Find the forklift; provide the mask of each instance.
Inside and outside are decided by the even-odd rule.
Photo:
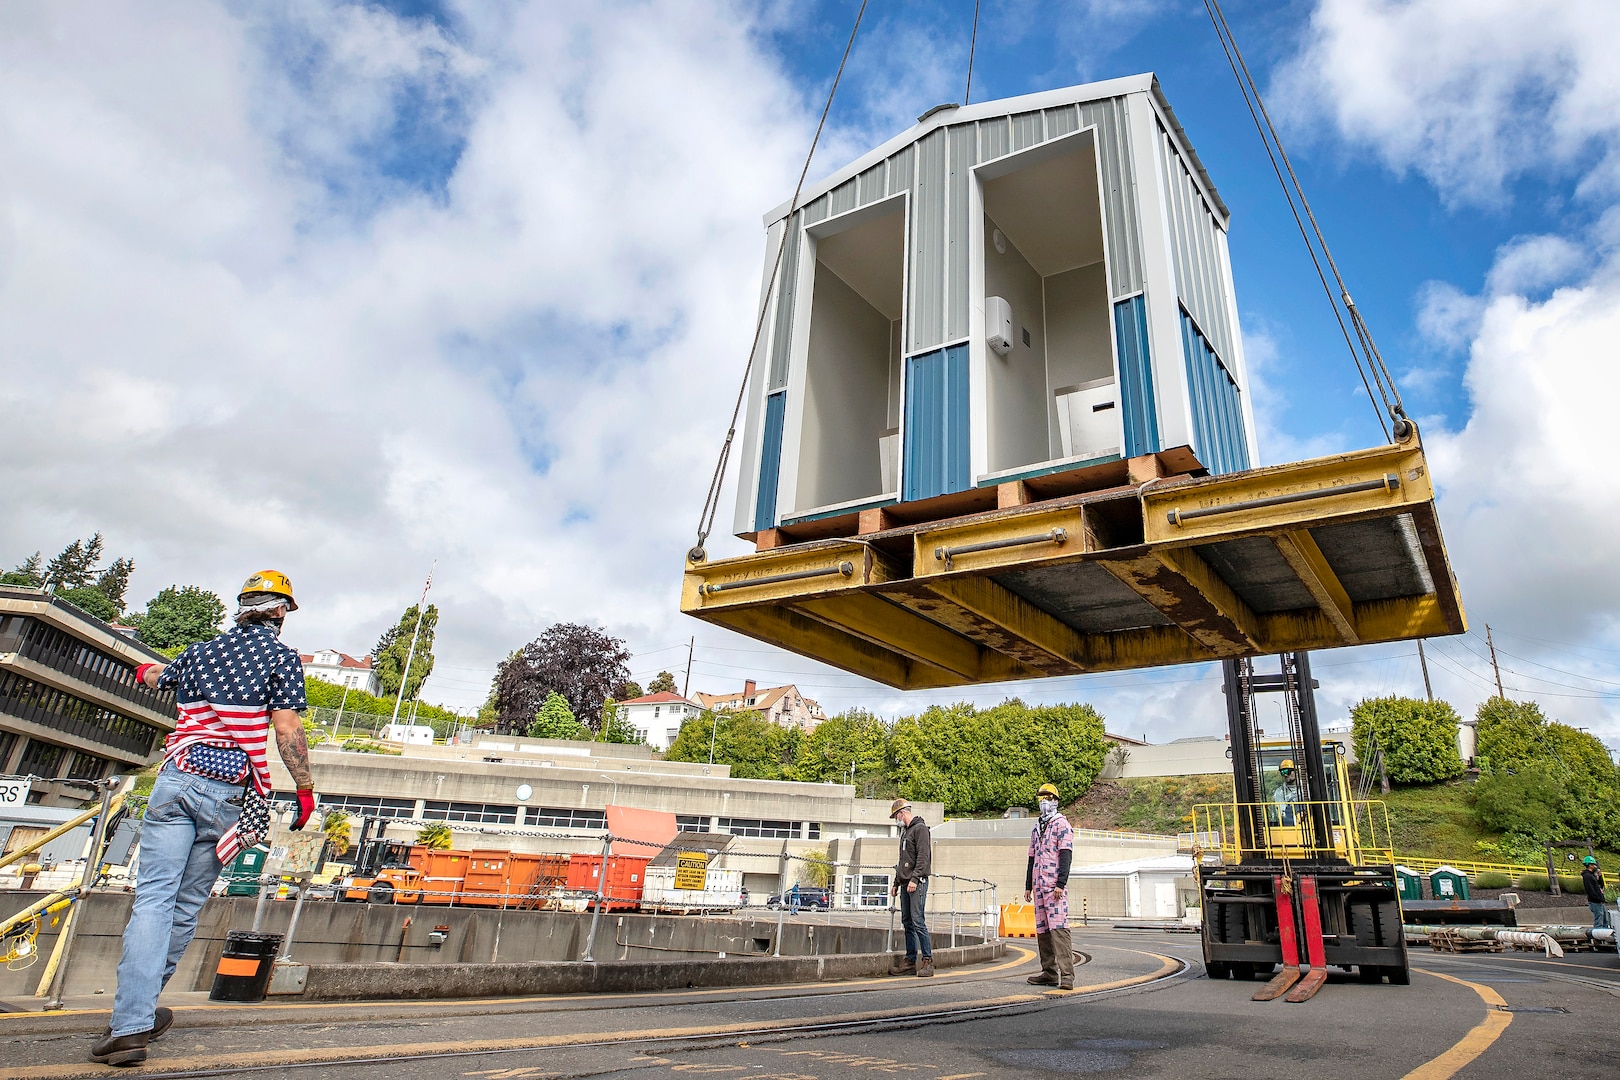
[[[420,869],[411,860],[414,844],[382,837],[367,838],[374,819],[363,820],[361,834],[356,846],[356,859],[351,872],[336,883],[335,898],[339,901],[362,901],[375,904],[415,903],[422,875]]]
[[[1275,975],[1253,1000],[1308,1001],[1325,983],[1330,966],[1356,972],[1361,982],[1408,985],[1410,974],[1387,810],[1382,803],[1353,801],[1340,745],[1321,739],[1307,652],[1281,653],[1279,674],[1256,674],[1252,658],[1222,662],[1235,790],[1233,803],[1199,806],[1194,811],[1195,868],[1201,899],[1204,964],[1210,978],[1251,980]],[[1256,716],[1256,694],[1281,694],[1288,739],[1261,743]]]

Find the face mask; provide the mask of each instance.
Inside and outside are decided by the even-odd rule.
[[[1054,800],[1047,799],[1042,799],[1038,801],[1038,809],[1042,816],[1049,816],[1057,812],[1058,806]]]

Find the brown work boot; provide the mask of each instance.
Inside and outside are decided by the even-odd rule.
[[[1035,975],[1028,977],[1026,981],[1030,984],[1040,986],[1058,986],[1060,983],[1058,978],[1043,971]]]
[[[91,1049],[91,1059],[96,1062],[116,1066],[136,1065],[145,1061],[150,1032],[142,1032],[118,1037],[113,1037],[110,1033],[102,1037]]]
[[[148,1042],[155,1041],[161,1037],[172,1027],[174,1020],[174,1012],[168,1007],[158,1006],[155,1011],[154,1026],[147,1034]]]
[[[892,970],[894,975],[914,975],[917,971],[917,961],[913,958],[908,958],[896,965]]]
[[[931,957],[926,956],[919,959],[916,970],[917,977],[932,977],[935,973],[934,963]]]

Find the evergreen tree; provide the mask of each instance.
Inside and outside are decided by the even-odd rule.
[[[36,588],[44,586],[44,567],[41,552],[36,551],[15,568],[0,576],[0,585],[15,585]]]
[[[439,613],[435,605],[429,604],[421,620],[420,634],[416,633],[419,605],[412,605],[405,610],[396,624],[388,629],[379,639],[373,651],[373,667],[384,697],[394,697],[405,682],[405,700],[415,700],[423,682],[432,671],[434,660],[432,651],[436,625]],[[414,657],[409,659],[410,668],[408,680],[405,671],[414,635],[415,639]]]
[[[653,694],[662,692],[677,693],[677,687],[673,673],[661,670],[648,687],[646,693]]]
[[[87,540],[74,540],[46,565],[44,584],[58,592],[87,587],[93,584],[95,577],[95,567],[102,555],[104,543],[103,535],[98,532]]]
[[[563,696],[553,690],[545,699],[525,733],[532,738],[575,740],[590,739],[590,732],[577,719]]]

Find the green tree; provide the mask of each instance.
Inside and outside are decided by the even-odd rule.
[[[1014,698],[982,711],[967,703],[930,708],[918,717],[897,720],[889,744],[890,771],[905,798],[943,802],[949,812],[962,813],[1033,805],[1038,787],[1047,781],[1057,785],[1066,803],[1083,796],[1101,770],[1106,753],[1103,719],[1090,705],[1076,704],[1031,707]]]
[[[804,852],[802,856],[803,862],[798,875],[800,883],[817,888],[828,888],[833,880],[835,868],[825,849],[811,849]]]
[[[661,670],[648,686],[645,693],[654,694],[662,692],[677,693],[677,687],[673,673]]]
[[[733,777],[777,780],[786,778],[798,756],[803,734],[798,729],[781,727],[750,711],[724,711],[717,713],[703,712],[684,721],[675,741],[665,755],[667,761],[708,762],[712,737],[714,747],[713,762],[730,765]]]
[[[1565,798],[1561,786],[1548,768],[1538,764],[1532,764],[1514,772],[1494,772],[1483,776],[1471,789],[1475,816],[1483,827],[1507,835],[1509,849],[1532,848],[1549,840],[1565,839],[1561,834]]]
[[[542,704],[526,733],[529,737],[536,738],[575,740],[587,740],[591,738],[590,731],[577,720],[564,697],[553,690]]]
[[[1458,716],[1449,702],[1393,697],[1364,699],[1351,710],[1353,736],[1358,759],[1366,763],[1373,760],[1374,744],[1383,751],[1386,772],[1392,784],[1426,784],[1454,778],[1463,774],[1464,765],[1457,751]]]
[[[102,534],[98,532],[86,540],[75,540],[66,547],[46,565],[43,584],[58,592],[92,586],[95,579],[95,568],[103,553],[104,541]]]
[[[351,820],[349,814],[341,810],[331,810],[323,815],[322,830],[330,846],[331,854],[339,859],[348,852],[352,846]]]
[[[884,777],[890,725],[874,714],[860,709],[853,709],[824,720],[803,738],[792,772],[792,778],[807,782],[863,783]]]
[[[603,721],[601,725],[601,741],[618,744],[641,744],[645,742],[624,714],[624,710],[619,708],[610,698],[603,708]]]
[[[93,586],[86,586],[63,590],[57,593],[58,597],[69,602],[88,614],[109,623],[117,621],[120,613],[117,605],[102,592]]]
[[[1486,786],[1487,799],[1483,815],[1492,814],[1490,792],[1500,786],[1511,793],[1497,801],[1510,812],[1513,793],[1523,794],[1526,783],[1552,788],[1552,792],[1538,799],[1537,806],[1551,805],[1555,811],[1555,822],[1541,840],[1591,836],[1608,848],[1620,848],[1620,775],[1602,742],[1591,735],[1545,717],[1538,704],[1492,697],[1480,705],[1476,714],[1479,753],[1486,772],[1479,783]],[[1540,825],[1540,809],[1526,806],[1524,828],[1504,831],[1527,834]],[[1484,821],[1476,784],[1475,814]],[[1527,781],[1510,782],[1500,777],[1531,776]]]
[[[208,590],[195,586],[171,586],[162,590],[147,603],[145,613],[130,615],[130,623],[136,627],[137,636],[143,643],[160,650],[182,649],[192,644],[210,640],[217,634],[226,612],[226,606],[219,596]]]
[[[41,552],[36,551],[15,568],[0,576],[0,585],[15,585],[36,588],[44,586],[44,567]]]
[[[418,830],[415,840],[416,844],[437,850],[446,850],[451,848],[453,844],[453,834],[448,824],[441,822],[433,822],[424,825]]]
[[[430,604],[421,618],[421,629],[417,635],[419,605],[412,605],[405,610],[396,624],[383,633],[373,650],[373,668],[384,696],[391,698],[398,694],[403,680],[405,687],[404,700],[416,700],[422,683],[432,671],[434,663],[433,650],[435,628],[439,613],[435,605]],[[406,666],[408,658],[410,667],[407,678]],[[413,636],[416,647],[412,655]]]
[[[625,679],[612,696],[615,700],[622,701],[632,700],[643,696],[645,692],[641,686],[633,680]]]

